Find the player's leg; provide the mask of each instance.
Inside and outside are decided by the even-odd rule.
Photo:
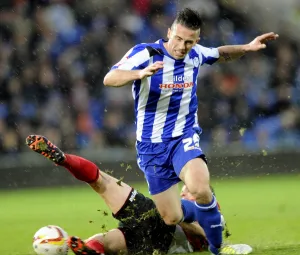
[[[195,199],[196,214],[197,220],[204,230],[210,246],[210,250],[215,254],[218,254],[218,250],[221,246],[222,242],[222,230],[221,215],[218,209],[217,204],[216,198],[212,194],[209,183],[209,173],[205,162],[200,158],[195,158],[186,163],[186,164],[182,169],[180,173],[180,177],[184,182],[188,188],[190,192]]]
[[[178,186],[179,185],[175,184],[174,185],[167,189],[167,190],[154,195],[152,195],[152,197],[160,214],[164,221],[167,225],[174,225],[181,221],[183,217],[183,215],[181,207],[181,203],[178,194]]]
[[[101,242],[94,240],[92,240],[89,242],[88,243],[84,241],[80,238],[76,236],[70,236],[67,243],[70,250],[72,250],[75,255],[103,255],[108,253],[105,253],[104,246]]]
[[[232,235],[231,234],[229,230],[223,214],[219,203],[217,203],[218,210],[220,211],[221,215],[221,220],[223,228],[224,236],[226,238],[227,238]],[[189,191],[186,185],[183,185],[180,195],[182,199],[188,200],[191,201],[195,201],[195,199],[191,193]],[[212,186],[210,187],[214,195],[216,196],[216,195]]]
[[[183,219],[183,213],[177,183],[181,181],[174,169],[172,159],[173,152],[176,148],[178,141],[174,140],[175,141],[157,143],[143,142],[137,142],[137,152],[138,164],[141,170],[143,171],[148,184],[149,192],[152,196],[158,210],[164,221],[168,225],[175,225]],[[190,222],[195,221],[194,210],[194,205],[191,201],[186,201],[186,204],[193,208],[191,211],[184,210],[190,214],[184,218],[190,218]]]
[[[45,137],[38,135],[31,135],[27,137],[26,142],[30,149],[40,154],[49,159],[58,165],[63,166],[76,178],[87,183],[101,196],[108,206],[113,213],[118,212],[128,197],[132,189],[131,187],[124,183],[120,183],[117,179],[99,170],[99,168],[92,162],[79,156],[63,153],[57,146],[53,144]]]
[[[172,181],[172,180],[148,176],[147,180],[149,187],[150,192],[158,210],[165,223],[168,225],[175,225],[179,223],[183,220],[188,223],[192,222],[197,221],[197,219],[194,202],[187,200],[181,200],[178,193],[178,187],[176,179]],[[156,193],[155,191],[155,187],[167,187],[167,189]]]
[[[175,184],[166,190],[156,194],[152,195],[152,199],[153,199],[160,214],[167,225],[173,225],[177,224],[183,220],[186,222],[190,223],[197,220],[195,208],[195,204],[191,201],[187,200],[181,200],[178,194],[178,186],[179,185]],[[151,177],[147,179],[148,183],[151,183]],[[160,180],[160,183],[164,183],[166,180]]]
[[[140,168],[144,173],[146,178],[150,194],[151,194],[158,210],[164,221],[168,225],[174,225],[182,221],[183,219],[187,222],[191,222],[196,221],[195,206],[193,202],[186,200],[180,200],[178,187],[177,183],[181,181],[178,176],[180,175],[175,171],[174,166],[175,165],[182,167],[184,166],[181,161],[187,160],[179,154],[180,159],[174,164],[173,159],[179,143],[181,143],[180,137],[179,139],[164,143],[165,142],[159,143],[137,142],[137,150],[138,164]]]
[[[132,189],[130,186],[123,182],[121,182],[117,179],[101,171],[100,172],[100,176],[96,181],[88,184],[102,197],[102,198],[110,209],[113,214],[115,214],[121,209],[125,202],[128,198]]]
[[[126,241],[124,237],[124,235],[121,230],[117,229],[113,229],[103,234],[101,233],[97,234],[91,237],[86,240],[86,243],[89,244],[96,241],[103,244],[105,251],[106,254],[114,254],[118,253],[125,254],[127,253]]]
[[[123,233],[118,229],[113,229],[106,233],[100,233],[93,236],[84,241],[78,237],[74,236],[70,237],[68,241],[68,245],[71,250],[77,255],[82,255],[87,254],[85,255],[104,254],[106,255],[111,254],[127,254],[127,249],[125,239]]]
[[[193,206],[185,200],[182,200],[182,206],[185,218],[191,215],[195,217],[204,230],[209,243],[211,251],[215,254],[218,254],[218,250],[221,246],[222,242],[222,232],[221,215],[218,209],[216,199],[213,195],[210,186],[210,178],[205,157],[199,145],[199,137],[197,133],[192,130],[179,141],[172,157],[175,171],[180,178],[186,185],[189,191],[196,200]]]
[[[212,191],[210,187],[210,177],[209,172],[207,166],[205,162],[202,158],[198,157],[190,160],[185,164],[180,172],[180,177],[183,181],[187,187],[191,195],[193,196],[197,203],[206,204],[207,204],[212,201],[213,195]]]
[[[137,162],[141,170],[142,170],[147,181],[149,192],[152,196],[158,210],[164,221],[168,225],[173,225],[178,223],[183,217],[178,191],[178,187],[177,183],[181,181],[175,172],[170,158],[172,147],[168,143],[160,142],[162,143],[141,142],[137,142]]]
[[[110,231],[104,235],[98,234],[88,239],[86,243],[76,237],[70,238],[70,243],[69,245],[77,255],[81,255],[79,252],[90,250],[98,251],[105,250],[105,254],[109,253],[122,252],[122,253],[127,251],[132,254],[152,254],[156,250],[165,253],[169,248],[172,241],[175,230],[175,226],[167,226],[162,220],[156,209],[153,201],[135,190],[132,190],[129,197],[126,200],[123,206],[117,213],[112,216],[120,222],[117,230]]]

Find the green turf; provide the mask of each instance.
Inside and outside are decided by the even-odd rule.
[[[234,243],[246,243],[253,246],[255,255],[300,255],[300,249],[300,176],[269,176],[263,178],[223,179],[212,180],[232,235],[228,241]],[[0,192],[0,237],[1,243],[0,254],[10,255],[33,254],[31,246],[32,237],[36,230],[44,225],[53,224],[63,227],[70,234],[77,235],[84,238],[98,232],[102,232],[117,225],[110,215],[105,216],[106,207],[96,193],[92,192],[87,185],[82,187],[47,189],[39,189],[8,191]],[[142,185],[137,185],[139,190],[146,193],[146,187]]]

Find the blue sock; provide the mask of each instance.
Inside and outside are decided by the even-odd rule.
[[[201,225],[205,232],[209,246],[210,251],[214,254],[219,254],[218,250],[221,246],[222,242],[222,230],[221,215],[219,211],[217,206],[217,202],[215,196],[213,196],[211,203],[203,205],[204,204],[198,204],[195,202],[196,211],[196,215],[198,223]]]
[[[181,200],[181,205],[183,213],[184,218],[183,221],[189,223],[196,221],[197,221],[196,210],[196,208],[194,202],[188,200],[182,199]]]

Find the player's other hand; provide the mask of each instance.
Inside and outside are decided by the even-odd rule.
[[[247,45],[248,51],[257,51],[263,49],[264,49],[268,46],[266,46],[266,42],[276,40],[279,36],[280,35],[273,33],[275,32],[269,32],[271,33],[266,33],[256,37],[256,38]]]
[[[151,76],[157,72],[158,70],[163,68],[163,62],[161,61],[156,61],[156,62],[152,64],[141,70],[139,74],[141,80],[142,78],[143,80],[143,78]]]

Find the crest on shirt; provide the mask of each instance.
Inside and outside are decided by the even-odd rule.
[[[194,57],[193,60],[193,62],[194,66],[198,68],[200,63],[199,60],[199,58],[198,57]]]

